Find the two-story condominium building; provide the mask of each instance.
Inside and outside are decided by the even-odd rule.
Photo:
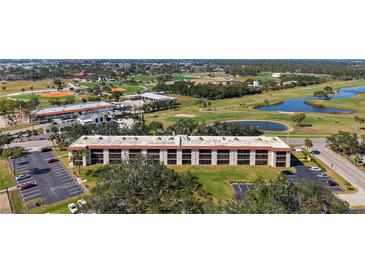
[[[238,136],[129,136],[82,136],[68,147],[70,163],[72,165],[72,154],[79,150],[83,150],[83,166],[99,163],[104,164],[111,164],[120,162],[123,159],[132,159],[143,155],[152,160],[161,162],[168,165],[267,165],[275,167],[279,166],[286,167],[290,166],[290,155],[291,148],[279,138],[275,137],[255,136],[256,137]]]

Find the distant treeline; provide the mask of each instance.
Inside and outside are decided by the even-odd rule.
[[[245,83],[239,83],[217,84],[210,83],[202,84],[196,84],[192,82],[186,81],[176,81],[171,84],[167,84],[163,82],[159,82],[157,86],[154,89],[158,91],[164,91],[182,95],[195,97],[199,98],[214,99],[220,99],[236,97],[240,97],[246,95],[261,93],[261,89],[257,88],[250,87]]]
[[[234,64],[225,64],[225,72],[232,75],[251,76],[255,76],[263,72],[286,72],[297,73],[316,74],[329,75],[337,79],[363,79],[365,76],[365,62],[357,62],[349,60],[348,62],[339,61],[337,62],[334,60],[328,61],[314,60],[306,62],[297,62],[288,60],[288,61],[282,60],[284,61],[272,62],[253,63],[244,65],[240,63]]]

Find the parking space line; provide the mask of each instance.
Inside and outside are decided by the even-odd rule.
[[[71,192],[77,189],[81,189],[81,187],[79,186],[75,186],[71,188],[66,189],[68,190],[67,191]]]
[[[40,189],[38,188],[30,188],[32,189],[24,190],[21,192],[25,195],[30,194],[36,192],[40,192]]]
[[[31,200],[35,198],[36,197],[40,197],[43,195],[40,193],[35,194],[30,196],[24,197],[23,195],[23,200],[26,201],[27,200]]]
[[[68,194],[73,195],[78,193],[78,195],[85,193],[83,191],[79,192],[81,191],[74,191],[76,192],[71,192]]]

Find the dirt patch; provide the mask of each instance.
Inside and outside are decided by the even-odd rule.
[[[122,92],[128,90],[126,88],[120,87],[114,87],[113,89],[112,87],[112,92]]]
[[[191,118],[195,117],[195,115],[189,114],[176,114],[173,116],[183,118]]]
[[[46,98],[50,98],[63,97],[70,96],[74,95],[72,93],[68,91],[63,91],[65,92],[55,92],[41,93],[40,96]]]

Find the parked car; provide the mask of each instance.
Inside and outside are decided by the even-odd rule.
[[[24,174],[20,175],[17,175],[15,178],[17,182],[30,178],[31,178],[31,175],[29,174]]]
[[[48,147],[43,147],[41,150],[41,152],[45,152],[52,151],[52,149]]]
[[[26,190],[31,188],[37,186],[37,183],[34,181],[30,181],[32,182],[28,182],[18,185],[18,188],[21,190]]]
[[[76,214],[78,211],[78,209],[76,205],[74,204],[76,203],[70,203],[68,206],[69,211],[73,214]]]
[[[322,171],[321,168],[317,167],[310,167],[309,170],[314,172],[318,172]]]
[[[281,171],[282,176],[283,175],[288,175],[286,176],[294,175],[292,174],[294,173],[289,170],[285,170]]]
[[[331,180],[327,180],[325,183],[331,186],[338,186],[338,185],[335,181]]]
[[[77,201],[77,203],[80,207],[84,207],[86,205],[86,201],[83,199],[81,199]]]
[[[322,173],[318,173],[317,176],[317,177],[322,178],[330,177],[325,173],[321,172]]]
[[[320,154],[320,151],[318,150],[312,150],[312,154],[316,155]]]
[[[49,163],[54,163],[60,161],[56,158],[51,158],[53,159],[49,159],[48,162]]]

